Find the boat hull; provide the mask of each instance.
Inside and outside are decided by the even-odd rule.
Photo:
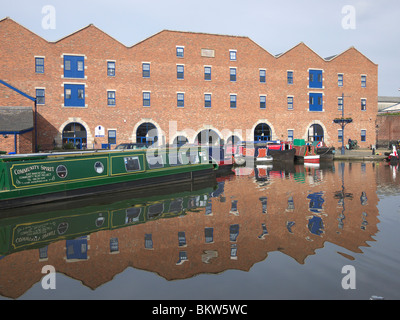
[[[270,148],[269,153],[273,159],[273,161],[294,161],[295,154],[296,150],[293,148],[294,149],[284,150],[275,150],[271,149]]]
[[[215,165],[208,162],[208,156],[204,155],[204,163],[200,162],[201,153],[194,163],[183,164],[172,162],[173,156],[168,149],[157,156],[161,159],[159,164],[150,160],[146,151],[118,152],[83,154],[72,154],[57,156],[32,156],[26,159],[1,159],[0,164],[0,210],[5,209],[61,200],[78,198],[89,195],[109,193],[126,190],[133,190],[144,187],[166,185],[204,179],[215,178]]]

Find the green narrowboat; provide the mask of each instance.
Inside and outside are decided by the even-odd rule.
[[[134,189],[205,179],[215,178],[216,163],[210,163],[206,149],[180,147],[182,148],[160,148],[140,150],[119,150],[46,153],[0,156],[0,210],[54,201],[78,198],[84,196]]]

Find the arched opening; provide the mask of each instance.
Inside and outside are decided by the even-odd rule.
[[[72,144],[74,148],[79,149],[86,149],[87,145],[87,133],[85,127],[81,124],[76,122],[72,122],[72,123],[67,124],[64,128],[62,132],[62,143],[64,147],[68,145],[68,144]]]
[[[312,142],[317,141],[324,141],[324,131],[321,125],[317,124],[314,124],[310,126],[308,132],[308,141]]]
[[[219,146],[220,146],[221,140],[221,139],[217,133],[214,130],[210,129],[205,129],[207,130],[202,130],[196,137],[195,142],[202,145]]]
[[[188,139],[184,136],[178,136],[174,139],[173,144],[173,146],[179,147],[187,143],[188,143]]]
[[[271,130],[270,126],[265,123],[261,123],[257,125],[254,131],[254,141],[267,141],[271,140],[272,133]]]
[[[155,125],[151,123],[147,122],[146,123],[142,123],[138,128],[136,132],[136,142],[138,143],[142,143],[153,144],[158,141],[158,131]]]

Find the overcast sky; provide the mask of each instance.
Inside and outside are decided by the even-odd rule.
[[[284,52],[303,41],[320,56],[326,57],[341,53],[353,45],[375,63],[379,64],[379,96],[400,96],[400,0],[392,0],[240,0],[102,0],[2,0],[0,19],[9,17],[49,41],[55,41],[92,23],[128,47],[164,29],[222,34],[230,35],[247,36],[273,55]],[[47,6],[52,6],[55,14],[47,10]]]

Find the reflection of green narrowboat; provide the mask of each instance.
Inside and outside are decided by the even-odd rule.
[[[192,186],[185,185],[184,191],[171,194],[156,194],[150,197],[143,198],[121,199],[113,203],[98,205],[84,206],[80,208],[59,210],[8,218],[0,219],[0,255],[7,255],[17,251],[43,247],[55,241],[66,239],[74,239],[103,230],[112,230],[144,223],[151,221],[176,217],[195,211],[206,206],[214,187],[199,184],[203,188],[195,191],[188,191]]]
[[[111,151],[92,151],[82,152],[16,155],[0,156],[0,209],[17,207],[58,200],[111,192],[155,185],[170,184],[209,178],[215,176],[215,164],[210,163],[206,149],[181,147],[183,148],[153,149],[130,151],[123,150]]]

